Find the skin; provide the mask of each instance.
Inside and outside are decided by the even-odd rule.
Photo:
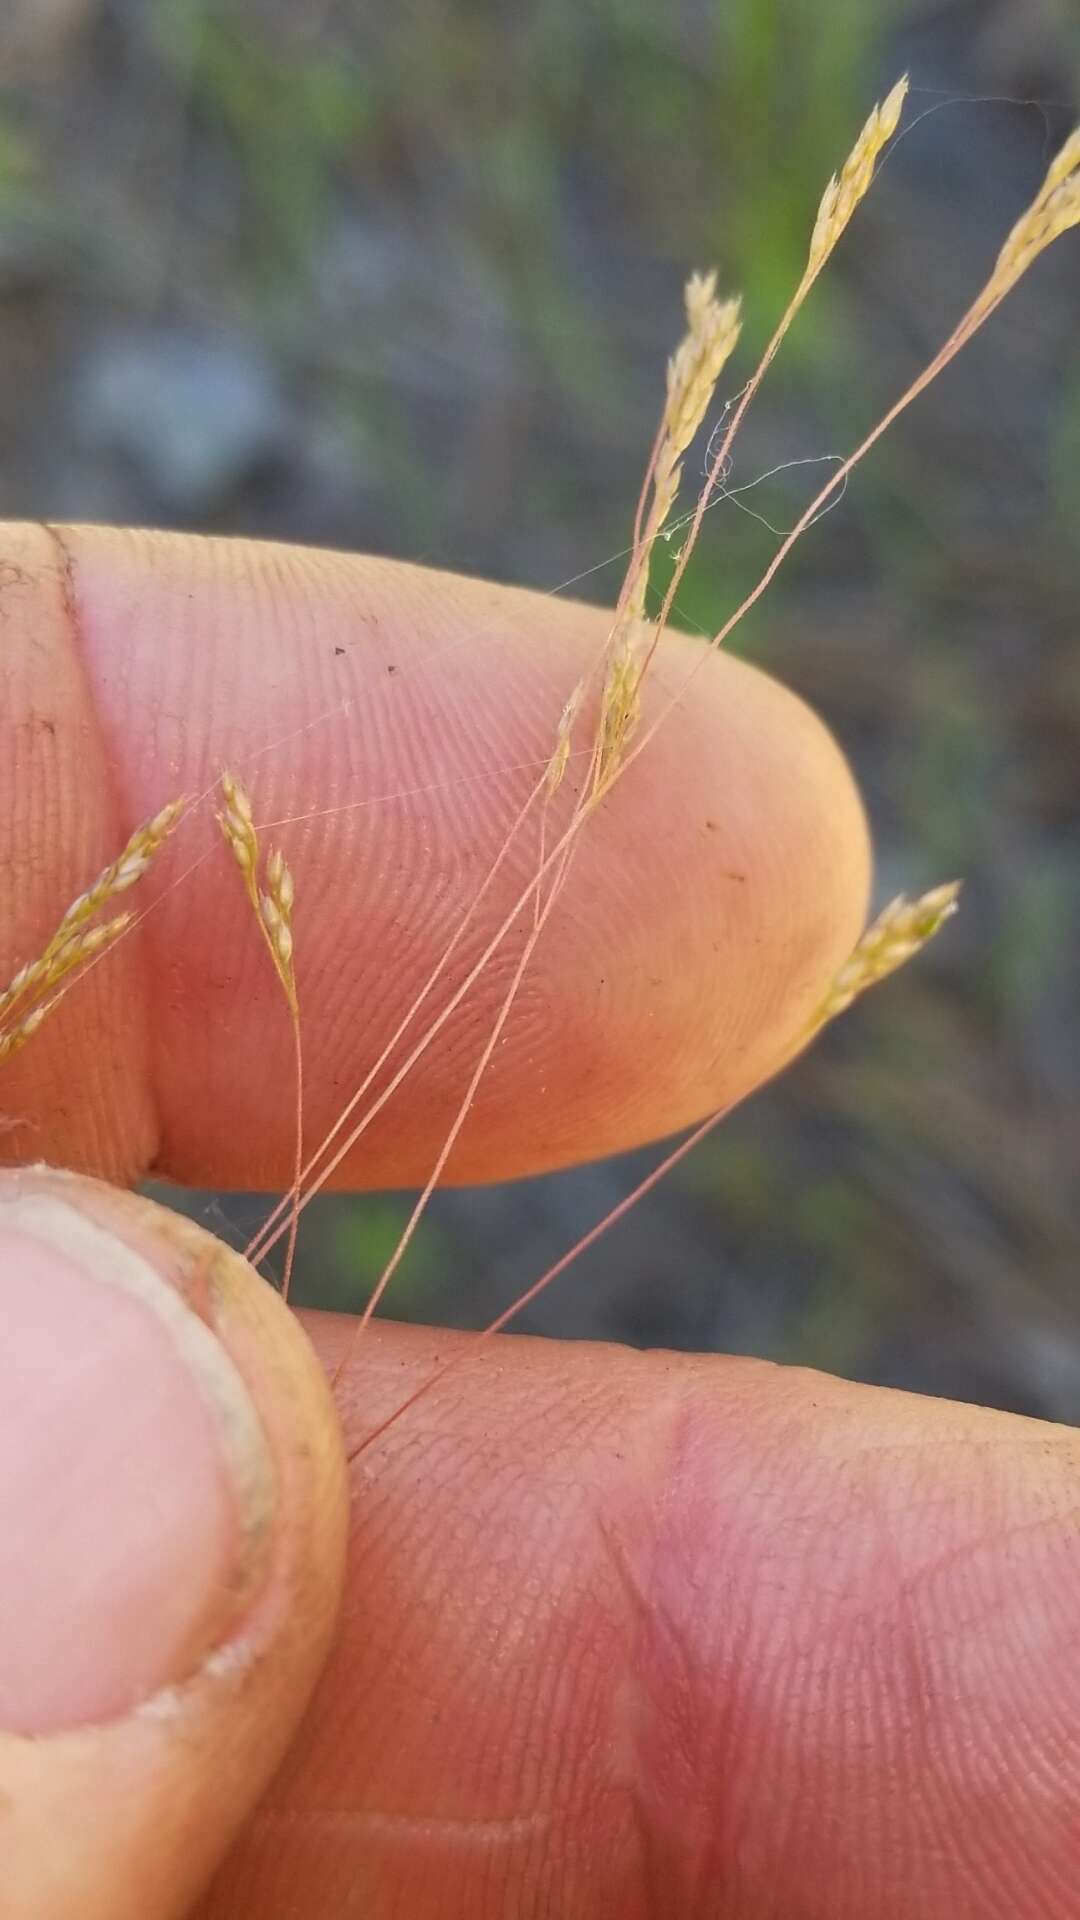
[[[219,1653],[248,1649],[242,1679],[185,1651],[167,1713],[85,1712],[76,1658],[65,1725],[31,1740],[0,1734],[0,1819],[12,1915],[286,1915],[669,1920],[1006,1920],[1078,1913],[1080,1449],[1073,1431],[757,1363],[503,1338],[465,1362],[375,1445],[344,1459],[461,1338],[385,1325],[361,1341],[331,1403],[311,1351],[333,1372],[349,1325],[310,1315],[306,1340],[253,1274],[193,1227],[107,1186],[37,1174],[7,1177],[4,1194],[54,1194],[147,1258],[231,1357],[257,1411],[279,1488],[254,1600],[199,1627]],[[251,785],[260,821],[439,781],[439,790],[277,831],[298,876],[297,938],[311,1138],[329,1121],[434,964],[545,753],[563,700],[604,637],[601,614],[427,572],[293,550],[109,532],[4,528],[0,542],[5,691],[0,820],[13,903],[5,978],[139,821],[179,790],[200,792],[227,762]],[[465,1181],[535,1172],[661,1135],[745,1094],[797,1051],[804,1022],[862,926],[869,870],[865,824],[844,763],[822,728],[789,694],[734,660],[715,658],[582,840],[561,902],[450,1169]],[[4,1070],[4,1155],[128,1183],[148,1171],[225,1186],[281,1183],[291,1156],[288,1031],[235,874],[220,848],[183,886],[169,884],[215,843],[212,822],[196,822],[143,887],[161,904]],[[350,1185],[422,1182],[508,975],[477,991],[341,1172]],[[508,911],[537,854],[528,836],[490,900]],[[653,711],[686,674],[686,650],[674,640],[660,660]],[[19,1606],[20,1568],[0,1560],[0,1615]],[[104,1547],[112,1524],[106,1487],[95,1502]]]

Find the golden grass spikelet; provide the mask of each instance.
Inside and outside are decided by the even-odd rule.
[[[1043,250],[1064,232],[1080,223],[1080,130],[1080,126],[1072,132],[1055,158],[1036,197],[1013,227],[999,254],[985,294],[995,302],[1007,293]]]
[[[666,403],[663,423],[668,463],[678,460],[692,441],[706,415],[720,372],[736,346],[740,329],[740,302],[737,297],[723,302],[716,300],[716,272],[691,274],[684,293],[688,332],[668,362]]]
[[[898,126],[909,83],[905,74],[895,84],[883,102],[874,107],[839,174],[831,178],[822,197],[811,240],[806,276],[807,281],[815,277],[828,258],[871,184],[877,159]]]
[[[181,796],[164,807],[151,819],[137,828],[116,860],[103,869],[91,886],[68,907],[50,944],[50,950],[67,938],[71,931],[82,925],[109,900],[137,883],[178,823],[187,805],[186,797]]]
[[[1050,166],[1039,197],[1043,199],[1049,198],[1080,166],[1080,126],[1077,126],[1068,136]]]
[[[42,1003],[25,1015],[19,1024],[5,1033],[0,1034],[0,1061],[6,1059],[21,1049],[35,1034],[47,1016],[59,1002],[63,998],[63,994],[57,994],[50,1000]]]
[[[8,987],[0,996],[0,1018],[4,1015],[17,1000],[33,992],[45,990],[77,966],[96,956],[115,941],[135,921],[132,913],[122,913],[107,921],[80,931],[69,933],[68,937],[58,943],[55,937],[44,954],[37,961],[20,966]]]
[[[600,718],[594,750],[593,793],[596,798],[609,786],[640,718],[640,681],[657,636],[645,617],[651,547],[666,524],[680,489],[682,457],[705,419],[720,373],[737,344],[740,330],[740,300],[717,300],[715,271],[690,275],[683,292],[688,330],[668,362],[665,403],[650,469],[652,494],[644,525],[636,524],[633,555],[608,643]],[[562,780],[569,753],[569,731],[574,716],[567,703],[549,770],[549,792]]]
[[[223,835],[248,883],[251,893],[258,855],[258,847],[250,798],[234,776],[226,770],[221,774],[221,786],[225,804],[224,811],[217,816]]]
[[[274,960],[291,1008],[297,1011],[297,1001],[293,963],[292,913],[295,896],[293,877],[280,850],[275,848],[270,854],[267,863],[267,888],[260,895],[260,913]]]
[[[836,975],[814,1022],[815,1028],[839,1015],[859,996],[905,963],[938,931],[946,919],[956,913],[960,882],[951,882],[940,885],[912,901],[901,895],[892,901],[867,928],[848,959]]]
[[[181,796],[136,829],[117,858],[103,869],[91,885],[68,906],[50,940],[36,960],[21,965],[0,997],[0,1021],[6,1018],[18,1004],[32,1000],[110,948],[133,923],[134,915],[126,912],[92,925],[93,917],[112,899],[138,882],[183,815],[188,802]],[[0,1036],[0,1060],[8,1057],[33,1037],[48,1013],[57,1005],[62,995],[28,1009],[16,1025]]]
[[[720,373],[733,352],[740,334],[740,300],[736,298],[721,302],[716,297],[716,273],[692,273],[684,290],[687,332],[668,362],[666,400],[652,475],[651,502],[640,546],[636,551],[624,604],[632,617],[644,616],[651,546],[665,526],[678,495],[682,474],[681,459],[700,427],[711,402]]]
[[[303,1066],[300,1012],[294,966],[293,912],[295,901],[294,878],[279,847],[268,850],[261,884],[259,876],[259,845],[250,795],[232,773],[225,769],[219,778],[224,805],[217,817],[221,831],[242,873],[246,892],[288,1006],[295,1053],[295,1150],[293,1178],[288,1200],[290,1219],[282,1282],[282,1297],[287,1300],[297,1237],[303,1169]]]
[[[51,948],[48,957],[44,957],[28,970],[34,987],[39,990],[50,987],[77,967],[95,957],[116,941],[134,921],[134,913],[124,912],[108,920],[73,933],[61,944]]]
[[[298,1003],[293,962],[292,916],[295,897],[294,879],[279,848],[271,850],[266,860],[264,887],[258,883],[259,848],[250,795],[227,769],[220,775],[224,806],[217,816],[224,839],[231,850],[243,876],[248,896],[293,1017],[298,1017]]]
[[[638,617],[626,617],[617,629],[604,683],[593,773],[593,793],[598,798],[606,791],[617,771],[640,718],[640,689],[644,668],[657,633],[652,624]]]

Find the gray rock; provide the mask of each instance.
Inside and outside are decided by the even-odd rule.
[[[282,399],[270,369],[247,345],[169,332],[110,339],[88,362],[81,379],[78,402],[84,430],[105,447],[130,459],[163,506],[185,514],[204,513],[226,496],[283,443],[286,426]]]

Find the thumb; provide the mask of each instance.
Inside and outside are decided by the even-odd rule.
[[[5,1920],[48,1920],[77,1911],[83,1920],[155,1920],[187,1911],[276,1766],[302,1714],[328,1648],[342,1582],[345,1506],[341,1437],[323,1376],[296,1322],[242,1260],[198,1228],[138,1198],[42,1169],[0,1177],[0,1780]]]

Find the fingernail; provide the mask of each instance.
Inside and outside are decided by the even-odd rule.
[[[192,1673],[204,1655],[219,1646],[252,1598],[261,1565],[273,1499],[273,1470],[260,1422],[239,1372],[212,1332],[147,1258],[62,1198],[30,1187],[0,1201],[0,1729],[36,1736],[114,1718]]]

